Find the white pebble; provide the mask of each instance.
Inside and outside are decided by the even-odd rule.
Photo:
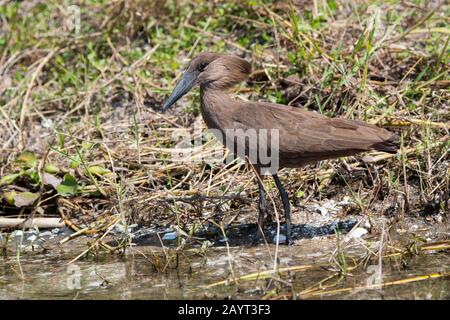
[[[358,227],[351,231],[348,235],[349,239],[355,239],[360,238],[364,235],[368,233],[368,231],[364,228]]]
[[[22,237],[24,233],[23,232],[22,230],[17,230],[15,231],[11,234],[15,237]]]
[[[166,233],[162,238],[162,240],[175,240],[177,238],[178,234],[177,232],[169,232],[171,233]]]
[[[284,234],[280,234],[278,238],[279,239],[278,241],[279,243],[283,243],[286,242],[286,236]],[[273,238],[273,243],[276,243],[277,242],[277,238],[276,234]]]

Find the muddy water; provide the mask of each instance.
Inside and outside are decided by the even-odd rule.
[[[402,259],[383,259],[381,277],[375,277],[379,268],[377,261],[369,261],[366,265],[350,271],[343,277],[335,277],[324,283],[322,291],[339,289],[335,292],[307,294],[305,290],[337,272],[329,261],[336,246],[336,237],[324,236],[319,238],[298,240],[293,247],[280,246],[277,253],[274,245],[214,247],[203,250],[199,248],[183,250],[176,260],[175,249],[168,244],[164,251],[156,245],[137,245],[122,254],[99,254],[82,258],[73,263],[67,264],[86,248],[85,244],[71,244],[45,252],[24,253],[19,257],[10,253],[0,258],[0,299],[173,299],[234,298],[260,299],[264,297],[284,298],[333,299],[450,299],[450,281],[449,276],[381,287],[373,287],[380,279],[383,283],[425,275],[450,272],[450,260],[448,252],[438,251]],[[256,272],[273,269],[275,253],[281,268],[312,265],[308,270],[294,270],[264,279],[239,280],[235,283],[230,279]],[[360,245],[348,245],[345,250],[346,256],[361,257],[366,253]],[[166,255],[172,258],[164,269]],[[231,281],[223,285],[219,282],[227,279]],[[352,260],[347,259],[349,268]]]

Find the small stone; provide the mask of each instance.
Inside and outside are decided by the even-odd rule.
[[[335,231],[338,226],[338,222],[337,221],[333,221],[330,226],[330,231]]]
[[[178,233],[176,232],[168,232],[170,233],[166,233],[162,238],[162,240],[174,240],[178,237]]]
[[[355,239],[360,238],[364,235],[368,233],[368,231],[364,228],[358,227],[351,231],[348,235],[349,239]]]
[[[278,238],[278,242],[281,243],[285,243],[286,241],[286,236],[283,234],[279,234]],[[273,238],[273,243],[276,243],[277,241],[277,236],[276,234]]]
[[[221,236],[218,240],[218,242],[221,242],[222,243],[227,241],[227,239],[222,236],[222,238]]]
[[[49,237],[53,235],[54,234],[50,231],[47,231],[40,233],[40,236],[43,237]]]
[[[27,241],[34,242],[37,238],[37,236],[36,235],[32,235],[26,239],[29,240]]]
[[[55,228],[50,231],[54,234],[58,234],[60,231],[60,229],[59,228]]]
[[[125,231],[125,230],[124,226],[120,224],[116,224],[115,227],[114,226],[116,232],[120,233],[124,233]]]
[[[318,206],[314,209],[316,209],[316,212],[320,213],[322,216],[326,216],[328,214],[328,210],[324,207],[322,206]]]
[[[15,231],[11,234],[15,237],[22,237],[24,233],[23,232],[22,230],[17,230]]]

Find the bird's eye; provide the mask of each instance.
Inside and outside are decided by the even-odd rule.
[[[206,68],[208,65],[206,62],[202,62],[204,63],[200,63],[198,66],[198,70],[201,72],[203,72]]]

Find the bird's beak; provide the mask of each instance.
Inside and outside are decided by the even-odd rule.
[[[169,97],[164,103],[162,108],[162,112],[164,112],[177,101],[183,96],[190,91],[195,84],[199,73],[195,71],[186,71],[183,75],[181,80],[178,82],[173,91]]]

